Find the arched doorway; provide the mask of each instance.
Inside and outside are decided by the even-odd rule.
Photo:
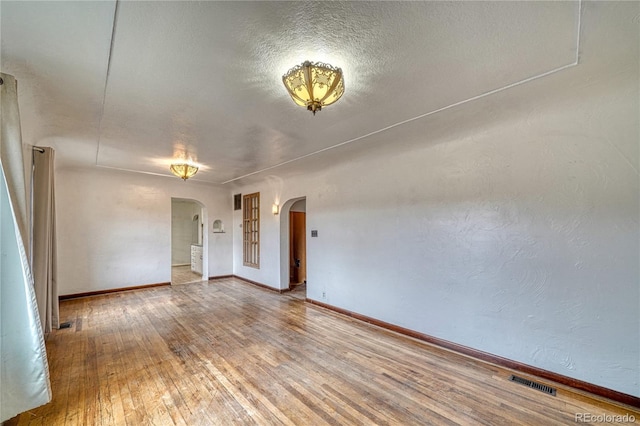
[[[203,204],[196,200],[177,198],[171,198],[171,284],[175,285],[208,280],[208,257],[207,212]]]
[[[281,276],[280,289],[290,288],[292,295],[303,299],[306,298],[307,270],[306,239],[306,197],[300,197],[289,200],[284,203],[280,213],[281,219]]]

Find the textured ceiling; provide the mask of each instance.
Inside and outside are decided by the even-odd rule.
[[[55,147],[59,166],[107,167],[169,176],[168,163],[185,152],[203,166],[194,179],[221,184],[354,140],[364,140],[390,126],[404,125],[407,120],[431,120],[435,115],[430,113],[575,64],[577,55],[579,2],[117,2],[1,2],[1,70],[18,78],[24,142]],[[341,100],[314,116],[291,101],[281,82],[282,73],[306,60],[327,62],[344,70],[346,91]]]

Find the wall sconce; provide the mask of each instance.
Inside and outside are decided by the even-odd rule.
[[[272,212],[274,215],[278,215],[279,213],[279,205],[276,203],[275,202],[272,206]]]

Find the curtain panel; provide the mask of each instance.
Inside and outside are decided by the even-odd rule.
[[[46,334],[51,332],[53,328],[59,328],[59,309],[56,265],[57,261],[56,248],[54,180],[54,149],[47,147],[33,149],[32,205],[33,211],[33,236],[32,249],[33,255],[32,262],[35,291],[42,328]]]
[[[35,295],[33,278],[27,254],[29,250],[27,232],[28,216],[23,153],[17,95],[17,83],[14,77],[0,73],[1,82],[0,87],[0,309],[0,423],[20,413],[51,401],[51,390],[44,338]]]

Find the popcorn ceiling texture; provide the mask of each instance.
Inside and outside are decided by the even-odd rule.
[[[56,146],[60,166],[101,166],[168,175],[168,165],[177,145],[185,147],[191,157],[205,165],[194,179],[220,183],[374,132],[385,127],[574,62],[576,54],[578,2],[186,2],[119,2],[113,44],[108,65],[114,10],[113,2],[34,4],[19,1],[2,5],[2,58],[4,71],[14,73],[20,82],[26,142]],[[305,60],[323,61],[344,69],[346,92],[341,100],[315,117],[293,104],[281,83],[282,73]]]

